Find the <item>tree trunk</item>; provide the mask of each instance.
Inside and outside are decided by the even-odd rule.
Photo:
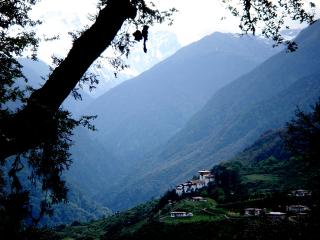
[[[53,133],[55,129],[52,120],[54,115],[58,110],[61,105],[71,92],[91,65],[103,52],[111,43],[126,20],[130,18],[135,18],[137,10],[130,2],[130,0],[109,0],[105,8],[101,10],[94,24],[87,30],[74,42],[73,46],[67,56],[61,63],[52,73],[46,83],[32,94],[28,100],[26,107],[22,110],[6,119],[0,119],[0,161],[8,157],[27,150],[36,146],[49,135]]]

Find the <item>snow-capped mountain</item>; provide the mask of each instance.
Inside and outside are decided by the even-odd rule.
[[[176,37],[173,33],[169,32],[151,32],[147,44],[147,53],[143,53],[143,47],[142,43],[138,42],[131,51],[131,52],[128,58],[124,58],[125,63],[130,67],[122,71],[115,76],[115,71],[111,64],[106,61],[102,60],[101,61],[102,68],[98,68],[97,66],[93,66],[90,71],[98,76],[100,80],[99,86],[90,94],[96,97],[101,95],[105,92],[126,80],[137,76],[143,72],[149,69],[156,64],[170,56],[176,52],[180,47],[180,45]]]
[[[52,60],[52,55],[62,58],[66,56],[69,50],[72,46],[72,39],[69,33],[76,33],[85,29],[92,24],[90,17],[96,14],[97,8],[95,7],[97,0],[92,0],[85,2],[79,2],[79,4],[74,4],[60,0],[55,3],[45,0],[37,5],[33,12],[33,18],[42,20],[43,24],[39,25],[37,31],[39,36],[44,36],[48,38],[59,35],[59,39],[54,41],[42,42],[39,49],[39,59],[51,66]],[[99,68],[94,64],[89,70],[100,78],[100,85],[89,95],[96,97],[102,94],[111,88],[126,80],[136,76],[150,68],[157,63],[176,52],[181,47],[175,34],[171,32],[157,31],[152,32],[152,27],[149,34],[149,39],[147,43],[148,52],[145,54],[143,50],[143,43],[139,42],[134,46],[128,59],[123,59],[130,67],[117,74],[116,78],[114,74],[115,70],[105,58],[99,59],[99,64],[103,68]],[[85,91],[89,92],[86,88]]]

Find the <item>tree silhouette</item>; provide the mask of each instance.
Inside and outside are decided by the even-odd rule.
[[[312,2],[307,2],[303,0],[280,0],[276,1],[268,0],[222,0],[233,15],[240,18],[240,22],[239,27],[245,34],[258,32],[265,37],[273,40],[275,46],[282,44],[286,44],[288,48],[288,51],[293,51],[297,49],[297,44],[293,41],[285,39],[281,32],[282,28],[290,29],[290,23],[295,22],[312,24],[315,20],[316,5]]]
[[[132,24],[138,29],[148,25],[152,25],[156,22],[163,22],[165,18],[170,16],[169,12],[161,12],[149,8],[143,0],[109,0],[100,2],[99,6],[101,9],[93,25],[82,33],[78,38],[74,40],[73,45],[67,56],[51,74],[45,84],[39,89],[33,92],[27,101],[25,107],[21,110],[6,117],[0,119],[1,128],[0,131],[0,146],[2,150],[0,154],[0,160],[10,156],[27,150],[35,147],[46,139],[49,134],[53,131],[54,125],[52,121],[53,117],[57,112],[62,103],[77,85],[93,62],[103,53],[106,48],[112,45],[125,54],[129,53],[132,41],[128,32],[120,30],[123,24]]]
[[[312,167],[320,166],[320,110],[320,100],[312,108],[312,112],[308,113],[303,112],[299,109],[297,109],[295,118],[291,121],[287,123],[286,127],[286,131],[284,135],[283,134],[286,146],[294,155],[302,157],[306,162],[306,164]]]
[[[35,32],[26,30],[40,23],[29,20],[28,12],[37,1],[33,0],[0,1],[0,58],[1,64],[0,71],[0,143],[1,181],[6,180],[7,174],[9,182],[9,188],[2,185],[0,192],[0,229],[2,237],[10,233],[10,238],[19,239],[26,223],[37,223],[43,215],[52,213],[51,205],[66,200],[67,190],[61,176],[63,171],[68,168],[71,162],[69,153],[72,131],[76,126],[81,125],[94,129],[90,122],[91,117],[83,117],[78,120],[73,119],[68,111],[64,111],[60,107],[65,98],[75,89],[76,85],[89,79],[85,75],[88,68],[102,53],[107,47],[111,46],[127,56],[135,40],[127,30],[121,27],[127,24],[136,29],[136,33],[141,30],[142,39],[136,39],[147,41],[148,27],[157,22],[161,23],[166,19],[170,19],[173,8],[169,13],[151,9],[143,0],[101,0],[98,5],[99,11],[92,26],[78,36],[74,35],[73,46],[65,60],[57,60],[59,66],[54,69],[45,84],[39,89],[21,89],[14,84],[19,78],[27,81],[22,72],[22,67],[17,59],[28,47],[33,51],[31,57],[35,59],[38,42]],[[21,182],[19,173],[28,165],[31,175],[27,178],[36,186],[40,184],[43,195],[38,216],[34,216],[32,207],[30,203],[29,192]],[[17,102],[21,107],[17,109],[7,107],[7,103]],[[118,62],[114,61],[115,67],[118,67]],[[12,31],[13,27],[19,32]]]

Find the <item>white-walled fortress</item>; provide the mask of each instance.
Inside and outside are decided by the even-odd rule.
[[[199,173],[199,179],[195,180],[188,181],[184,183],[177,186],[176,187],[176,193],[180,196],[184,193],[190,193],[207,186],[210,182],[214,182],[215,178],[214,177],[209,170],[201,170],[197,172]]]

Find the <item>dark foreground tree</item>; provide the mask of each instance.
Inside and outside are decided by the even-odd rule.
[[[285,143],[288,149],[295,155],[301,157],[305,161],[306,165],[310,165],[312,167],[320,167],[320,100],[312,107],[312,111],[310,113],[306,113],[298,109],[296,112],[296,116],[291,122],[287,123],[286,129],[287,130],[284,136]]]
[[[60,106],[65,99],[75,88],[78,83],[93,79],[84,75],[86,71],[108,46],[112,46],[122,54],[128,55],[134,41],[144,40],[144,51],[146,51],[146,43],[148,36],[148,26],[157,22],[161,23],[165,18],[170,19],[171,12],[161,12],[152,9],[142,0],[101,0],[98,5],[99,13],[95,18],[95,23],[78,37],[74,34],[74,41],[73,46],[65,60],[58,60],[59,65],[50,75],[44,86],[37,90],[21,88],[20,79],[27,81],[22,72],[22,67],[17,59],[25,50],[32,49],[31,57],[35,59],[38,42],[35,32],[27,30],[40,23],[30,20],[28,13],[37,0],[11,0],[9,1],[0,1],[0,75],[1,79],[0,86],[0,160],[1,166],[0,183],[0,236],[6,239],[20,239],[26,232],[26,226],[37,223],[44,214],[52,214],[51,208],[53,204],[66,200],[67,191],[65,183],[61,177],[63,171],[68,168],[71,162],[69,153],[72,131],[76,126],[81,125],[93,128],[89,121],[91,117],[83,117],[78,120],[73,119],[70,113],[61,109]],[[21,176],[27,172],[30,182],[42,190],[40,206],[30,206],[30,191],[25,187],[30,185],[21,182]],[[134,35],[122,29],[123,25],[131,25],[130,31],[134,28]],[[112,62],[117,68],[119,63],[117,59]]]
[[[109,0],[100,2],[102,8],[92,26],[86,30],[74,41],[73,46],[67,56],[51,74],[43,87],[33,92],[28,99],[25,107],[21,110],[0,120],[1,127],[0,132],[0,146],[1,148],[0,159],[4,159],[8,157],[35,147],[43,141],[49,136],[54,133],[54,124],[52,120],[62,103],[77,85],[93,62],[104,52],[106,48],[114,43],[114,46],[124,53],[128,53],[132,42],[130,34],[126,32],[119,32],[122,27],[124,23],[129,23],[141,28],[152,24],[155,22],[162,22],[169,13],[161,13],[148,7],[143,0]],[[141,37],[147,39],[146,30],[141,32]],[[138,40],[142,39],[136,34]],[[115,37],[119,33],[118,38]]]
[[[306,226],[310,226],[314,228],[314,230],[319,230],[320,217],[320,98],[312,108],[312,110],[308,113],[304,112],[299,109],[297,109],[295,118],[291,121],[287,123],[286,132],[282,135],[286,146],[292,153],[302,166],[299,170],[301,172],[305,175],[307,180],[306,185],[308,189],[312,190],[312,196],[313,202],[312,215],[309,222]]]

